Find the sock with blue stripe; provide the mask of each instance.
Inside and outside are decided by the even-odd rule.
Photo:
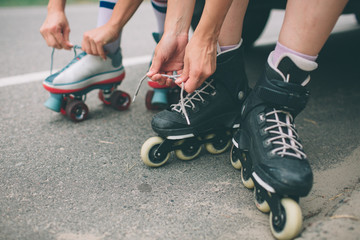
[[[162,34],[164,31],[164,25],[166,13],[167,7],[167,0],[151,0],[151,4],[152,4],[157,21],[158,27],[158,33]]]
[[[108,22],[111,17],[112,13],[113,13],[113,9],[117,1],[118,0],[109,0],[103,1],[101,0],[99,4],[99,9],[98,16],[97,27],[99,27],[103,25]],[[119,35],[119,36],[115,41],[108,44],[104,46],[105,51],[106,51],[110,53],[115,53],[118,49],[120,47],[121,39],[121,31]]]

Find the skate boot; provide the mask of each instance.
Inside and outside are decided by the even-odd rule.
[[[98,96],[102,102],[113,107],[118,110],[124,110],[128,108],[130,104],[130,96],[124,92],[116,90],[117,86],[121,83],[125,75],[120,48],[113,54],[108,54],[105,62],[101,57],[97,56],[89,55],[83,52],[76,56],[68,65],[58,72],[49,76],[44,80],[43,85],[46,90],[50,92],[50,98],[43,104],[48,108],[56,112],[60,112],[64,115],[66,115],[73,121],[78,122],[86,119],[88,112],[88,108],[84,102],[86,98],[87,93],[95,89],[100,89]]]
[[[179,97],[180,91],[179,87],[174,83],[170,86],[165,85],[161,85],[149,79],[147,84],[154,90],[150,90],[146,93],[145,104],[147,109],[150,110],[162,110],[168,108],[170,105],[179,101]],[[156,43],[157,43],[161,40],[162,34],[158,33],[153,33],[153,37]],[[151,62],[150,65],[151,67]]]
[[[236,49],[218,54],[217,59],[217,68],[214,74],[210,77],[194,92],[181,98],[178,104],[174,104],[167,110],[161,111],[153,117],[152,124],[152,128],[160,136],[149,138],[143,145],[141,151],[141,157],[145,164],[152,167],[157,167],[165,164],[169,157],[171,152],[175,150],[175,154],[179,159],[186,160],[190,160],[196,157],[200,154],[203,143],[207,151],[213,154],[218,154],[224,152],[230,147],[233,130],[238,127],[237,120],[240,120],[240,107],[248,91],[248,84],[244,68],[242,48],[238,46]]]
[[[317,64],[291,54],[283,55],[275,66],[272,63],[272,55],[270,54],[265,68],[265,72],[245,101],[242,108],[242,117],[241,126],[234,136],[230,159],[233,166],[241,171],[241,178],[244,185],[250,189],[254,188],[256,206],[263,212],[270,212],[270,225],[273,235],[278,239],[288,239],[296,237],[301,230],[302,222],[302,213],[298,204],[299,198],[307,195],[312,188],[313,180],[312,171],[302,146],[293,120],[305,107],[310,93],[305,87],[310,79],[309,73],[317,68]]]

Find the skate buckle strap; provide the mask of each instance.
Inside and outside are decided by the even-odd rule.
[[[53,48],[52,51],[51,56],[50,71],[50,75],[52,75],[53,68],[54,56],[55,48]],[[73,48],[74,54],[74,59],[77,55],[77,53],[76,49],[81,49],[81,46],[79,45],[75,45],[71,48]]]
[[[306,154],[302,151],[303,147],[297,139],[299,138],[298,134],[293,123],[293,119],[292,115],[288,112],[281,110],[274,109],[265,114],[266,122],[272,124],[263,130],[273,135],[275,135],[264,142],[268,145],[272,143],[273,145],[280,146],[271,150],[271,155],[278,155],[282,157],[286,155],[294,157],[299,159],[306,158]]]
[[[285,82],[277,80],[270,80],[266,79],[262,84],[255,88],[256,94],[264,101],[273,105],[274,107],[284,109],[293,113],[295,116],[304,109],[307,103],[310,94],[308,90],[303,86],[289,82]]]
[[[202,95],[202,94],[206,95],[210,95],[211,93],[204,90],[206,89],[210,87],[210,88],[214,89],[216,88],[212,85],[213,79],[209,80],[211,81],[205,81],[203,85],[200,89],[195,90],[193,93],[189,94],[184,98],[183,97],[183,84],[185,83],[182,83],[181,96],[180,103],[171,105],[172,110],[176,111],[180,113],[183,112],[187,121],[187,124],[190,125],[190,121],[187,114],[186,109],[186,107],[194,109],[196,104],[192,101],[204,102],[205,100]]]

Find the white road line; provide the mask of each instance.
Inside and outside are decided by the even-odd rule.
[[[20,84],[24,83],[28,83],[43,80],[49,76],[49,71],[44,71],[40,72],[36,72],[32,73],[13,76],[10,77],[0,78],[0,87],[2,87]],[[131,58],[127,58],[123,59],[123,63],[124,67],[126,67],[138,65],[146,63],[149,63],[152,57],[151,55],[145,55],[143,56],[135,57]],[[53,71],[54,73],[58,70],[54,69]]]

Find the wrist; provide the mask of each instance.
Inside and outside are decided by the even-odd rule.
[[[199,25],[195,31],[194,30],[193,38],[195,38],[202,42],[210,44],[217,44],[220,32],[220,29],[212,28],[203,28],[200,26]]]
[[[173,32],[174,35],[179,36],[188,35],[193,14],[195,2],[194,0],[173,0],[168,2],[167,13],[165,24],[164,27],[164,31]]]
[[[181,17],[174,19],[172,19],[166,23],[165,21],[164,32],[167,32],[175,36],[181,36],[188,35],[189,30],[190,26],[191,25],[186,22],[185,23],[183,17],[179,16]]]
[[[49,1],[47,8],[48,13],[64,13],[65,11],[65,1]]]
[[[170,30],[165,30],[162,36],[162,38],[166,38],[183,39],[187,39],[187,40],[189,39],[189,35],[188,32],[179,32],[174,29],[168,29]]]
[[[114,15],[113,15],[106,24],[107,25],[112,29],[116,31],[116,32],[120,32],[125,24],[121,19],[115,19]]]

